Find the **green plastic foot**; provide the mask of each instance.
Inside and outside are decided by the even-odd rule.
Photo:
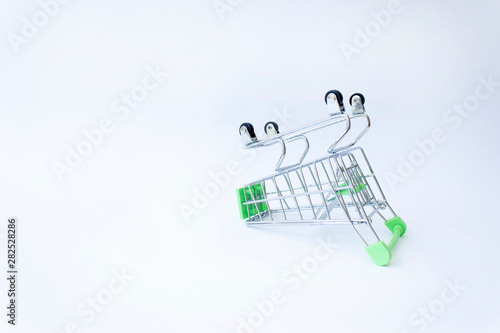
[[[365,250],[372,259],[377,265],[383,266],[387,265],[390,261],[392,257],[391,252],[387,246],[382,240],[378,242],[370,245],[366,247],[365,246]]]
[[[390,219],[385,222],[386,227],[393,233],[395,233],[395,229],[399,227],[402,231],[401,232],[401,236],[405,233],[407,228],[405,222],[404,224],[403,220],[398,216],[395,217]]]
[[[260,184],[254,184],[249,187],[241,188],[237,189],[237,194],[240,216],[241,219],[244,220],[252,217],[259,214],[259,209],[261,213],[267,210],[267,203],[263,202],[256,204],[249,204],[251,205],[244,204],[253,197],[255,200],[264,199],[262,187]],[[246,197],[245,194],[245,189],[246,191]],[[258,209],[256,208],[258,204]]]
[[[366,188],[365,184],[362,183],[356,186],[355,187],[355,192],[358,193]],[[342,195],[348,195],[350,194],[349,189],[344,189],[340,190],[336,190],[336,193],[340,193]],[[347,185],[343,184],[339,184],[338,188],[339,187],[344,187]],[[330,199],[327,200],[330,201],[337,199],[334,197]]]

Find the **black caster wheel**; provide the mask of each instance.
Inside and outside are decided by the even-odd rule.
[[[253,141],[257,140],[253,125],[250,123],[243,123],[242,125],[241,123],[239,130],[239,134],[242,135],[242,133],[247,133],[252,140]]]
[[[339,105],[342,105],[343,99],[343,97],[340,91],[336,90],[329,90],[325,95],[325,103],[328,104],[328,97],[330,94],[334,94],[336,97],[338,101]]]
[[[279,134],[279,127],[276,122],[272,121],[270,121],[266,123],[264,127],[265,132],[268,136],[272,136],[278,134]]]
[[[359,96],[361,100],[361,104],[364,105],[365,101],[365,97],[360,93],[356,93],[352,95],[351,96],[349,100],[350,105],[352,105],[352,100],[355,96]]]

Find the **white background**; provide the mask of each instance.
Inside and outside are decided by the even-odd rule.
[[[20,35],[24,16],[29,20],[42,9],[37,1],[0,1],[1,62],[0,67],[0,149],[1,153],[0,232],[5,233],[7,217],[19,217],[19,290],[18,327],[7,326],[4,306],[1,312],[1,332],[62,332],[73,321],[81,332],[237,332],[238,325],[256,310],[254,303],[268,299],[274,289],[283,291],[286,298],[253,332],[497,332],[500,295],[498,193],[499,86],[460,123],[444,120],[447,111],[475,94],[481,76],[500,83],[498,30],[500,7],[496,1],[401,1],[400,12],[348,61],[341,49],[342,42],[355,46],[356,31],[375,23],[373,13],[388,9],[387,1],[233,1],[232,9],[219,16],[211,1],[72,1],[60,7],[58,13],[16,50],[8,38],[14,33]],[[408,225],[408,232],[397,244],[390,266],[378,268],[365,253],[362,244],[350,227],[247,228],[239,218],[234,189],[273,172],[277,151],[271,148],[254,158],[238,152],[240,122],[251,121],[260,133],[265,122],[284,110],[295,117],[280,127],[288,130],[325,116],[324,93],[331,89],[341,89],[345,98],[362,91],[374,126],[361,142],[393,207]],[[81,163],[58,180],[53,163],[64,163],[69,150],[85,140],[84,131],[94,130],[105,117],[115,126]],[[195,193],[211,182],[210,173],[223,171],[231,160],[239,165],[238,174],[197,214],[186,220],[180,212],[181,205],[191,205]],[[284,273],[312,256],[319,243],[328,234],[339,247],[294,291],[282,279]],[[112,104],[142,82],[148,68],[158,68],[170,75],[122,120]],[[440,127],[447,136],[404,180],[392,186],[386,176],[419,148],[415,141],[428,139]],[[77,313],[78,307],[105,291],[115,272],[124,270],[135,278],[91,320]],[[466,287],[442,309],[441,294],[447,294],[447,280]],[[311,158],[323,155],[332,138],[329,134],[314,141]],[[419,311],[430,306],[439,313],[423,324]],[[1,239],[1,269],[5,272],[5,239]],[[0,304],[6,304],[6,281],[2,278]],[[378,222],[378,233],[387,240],[391,234]]]

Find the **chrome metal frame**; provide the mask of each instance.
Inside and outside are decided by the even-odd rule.
[[[317,225],[350,224],[366,245],[370,243],[359,229],[359,225],[367,225],[369,232],[377,241],[381,241],[372,225],[372,218],[378,216],[387,221],[381,211],[387,208],[392,216],[397,216],[389,204],[383,192],[363,149],[356,145],[369,129],[371,125],[370,117],[365,113],[364,107],[358,97],[353,104],[353,114],[349,116],[343,112],[331,113],[329,117],[281,134],[277,133],[265,139],[260,140],[243,138],[247,148],[265,147],[280,143],[282,147],[281,155],[275,168],[276,173],[243,186],[244,206],[248,210],[246,224],[250,226],[273,225]],[[344,123],[345,127],[340,135],[328,149],[328,155],[304,164],[303,162],[309,150],[309,142],[305,134],[334,125]],[[305,143],[305,149],[298,162],[287,166],[282,166],[287,151],[286,144],[302,139]],[[351,120],[362,117],[366,122],[366,126],[351,143],[343,146],[338,145],[351,129]]]

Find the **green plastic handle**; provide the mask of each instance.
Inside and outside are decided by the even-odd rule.
[[[390,241],[389,244],[387,244],[388,249],[392,251],[396,243],[402,234],[403,232],[403,228],[400,226],[396,226],[393,231],[393,236]]]
[[[389,263],[392,257],[392,251],[399,238],[406,232],[406,225],[400,217],[396,215],[396,217],[390,219],[385,222],[386,227],[394,234],[391,239],[387,245],[382,241],[372,244],[366,247],[365,250],[370,256],[377,265],[385,266]]]

